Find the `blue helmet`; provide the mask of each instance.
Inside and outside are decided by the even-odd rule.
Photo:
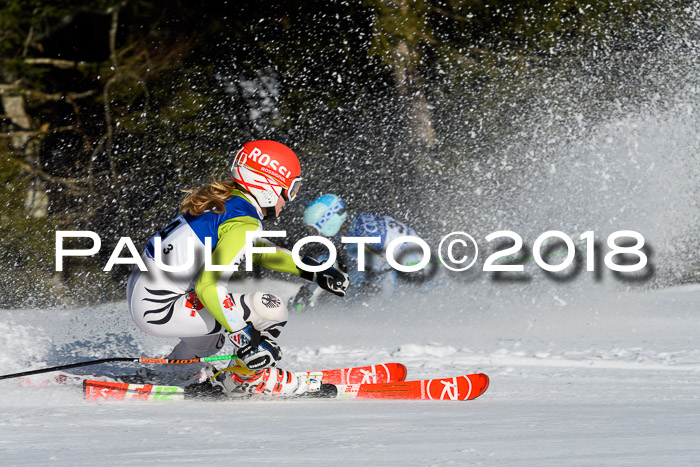
[[[345,204],[338,196],[330,194],[325,194],[316,199],[309,204],[306,209],[303,216],[304,224],[314,227],[322,236],[331,237],[337,234],[341,228],[348,215],[345,211]]]

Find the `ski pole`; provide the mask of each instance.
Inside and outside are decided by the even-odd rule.
[[[166,364],[184,364],[226,360],[230,360],[238,357],[235,355],[221,355],[190,359],[177,359],[155,358],[131,357],[121,357],[100,359],[50,367],[34,370],[30,370],[12,374],[0,375],[0,380],[13,378],[32,375],[80,367],[100,364],[104,363],[121,362],[143,363]]]

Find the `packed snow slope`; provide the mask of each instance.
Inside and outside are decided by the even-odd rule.
[[[486,286],[482,284],[450,285],[425,293],[410,293],[389,302],[368,300],[345,306],[339,298],[293,315],[280,339],[284,349],[284,369],[303,370],[396,361],[406,364],[410,378],[452,376],[470,372],[486,372],[492,384],[484,396],[469,402],[324,400],[150,403],[146,402],[91,402],[83,400],[78,387],[64,386],[20,388],[17,380],[0,381],[0,457],[2,465],[134,465],[180,465],[201,462],[271,465],[460,465],[699,465],[700,451],[700,287],[689,286],[652,291],[627,290],[618,284],[576,288],[558,284]],[[0,373],[103,357],[165,355],[176,341],[151,338],[133,326],[124,302],[89,308],[0,311]],[[89,367],[86,372],[115,375],[136,371],[135,365]],[[290,286],[268,281],[257,285],[288,294]]]

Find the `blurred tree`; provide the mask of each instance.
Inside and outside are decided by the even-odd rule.
[[[572,70],[582,70],[600,83],[599,92],[610,92],[609,74],[634,69],[636,56],[662,44],[664,34],[690,1],[676,0],[653,1],[415,0],[311,1],[185,0],[5,0],[0,6],[0,176],[6,184],[1,197],[4,234],[14,240],[2,246],[0,258],[15,266],[0,295],[14,299],[20,289],[26,298],[40,297],[23,284],[36,282],[39,290],[69,289],[79,279],[87,300],[107,298],[121,292],[127,268],[106,275],[100,270],[121,235],[141,243],[173,215],[181,198],[180,188],[202,184],[214,171],[225,172],[228,155],[247,139],[273,138],[293,146],[303,159],[306,183],[300,202],[286,214],[285,226],[298,222],[304,204],[323,191],[337,191],[355,208],[389,213],[425,230],[434,222],[432,206],[449,178],[461,183],[471,175],[463,161],[488,158],[515,137],[538,93],[559,99],[545,70],[558,69],[563,81]],[[103,239],[103,250],[96,259],[69,258],[67,271],[59,277],[53,273],[53,230],[96,230]],[[612,58],[625,66],[605,68],[595,64]]]

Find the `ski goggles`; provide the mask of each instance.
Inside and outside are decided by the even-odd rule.
[[[281,194],[283,198],[286,202],[293,201],[296,197],[300,188],[302,180],[300,176],[291,181],[288,189],[283,188]]]

